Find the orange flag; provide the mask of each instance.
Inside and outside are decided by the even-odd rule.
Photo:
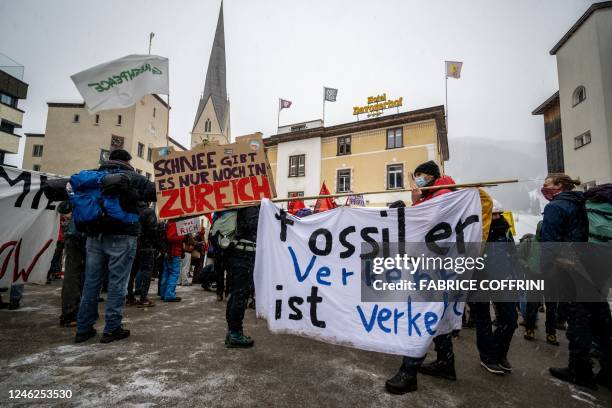
[[[287,211],[291,214],[294,215],[298,212],[297,211],[301,209],[306,207],[304,203],[301,199],[296,199],[298,200],[293,200],[289,202]],[[296,195],[291,195],[294,196]]]
[[[317,213],[338,207],[333,198],[327,198],[321,198],[317,199],[314,210],[314,213]],[[319,194],[320,195],[327,195],[331,194],[326,186],[324,181]]]

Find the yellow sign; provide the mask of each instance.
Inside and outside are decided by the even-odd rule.
[[[367,106],[357,106],[353,108],[353,115],[366,114],[368,117],[373,116],[378,116],[382,114],[385,109],[393,108],[403,106],[403,96],[395,100],[388,100],[385,92],[381,95],[373,96],[369,96],[367,99]]]

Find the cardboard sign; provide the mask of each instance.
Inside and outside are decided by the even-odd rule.
[[[197,233],[199,230],[199,218],[190,218],[190,219],[178,221],[176,222],[177,234],[180,236],[184,236],[184,235]]]
[[[176,151],[170,147],[157,148],[153,150],[154,173],[160,219],[168,219],[193,216],[221,210],[231,206],[276,196],[272,173],[264,151],[264,145],[260,133],[236,138],[236,143],[225,145],[214,144],[200,145],[189,151]]]

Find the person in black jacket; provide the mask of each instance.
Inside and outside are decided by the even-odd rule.
[[[104,272],[108,271],[108,290],[105,315],[106,324],[100,343],[107,343],[128,337],[131,333],[122,327],[122,315],[130,272],[136,253],[138,236],[141,228],[139,222],[126,223],[107,216],[87,233],[85,279],[77,320],[77,332],[75,338],[76,343],[84,342],[96,335],[94,325],[98,318],[98,300]],[[111,152],[109,159],[100,166],[99,170],[113,171],[102,180],[102,189],[105,194],[118,195],[121,207],[127,213],[138,214],[137,202],[142,201],[149,202],[156,201],[154,184],[144,177],[136,173],[129,163],[131,156],[126,150],[118,149]]]
[[[157,242],[158,235],[157,231],[158,223],[155,212],[148,203],[140,202],[138,207],[139,211],[139,218],[141,226],[141,231],[138,240],[138,244],[137,253],[132,268],[128,286],[127,305],[135,305],[139,307],[151,307],[156,304],[148,298],[148,294],[155,261],[155,249],[159,246]],[[137,301],[134,294],[134,285],[137,278],[140,282],[140,300]]]
[[[569,367],[557,368],[549,368],[550,374],[559,379],[593,389],[597,389],[597,383],[612,389],[612,320],[607,302],[574,302],[567,303],[568,325],[566,333],[569,343]],[[541,192],[549,202],[545,207],[541,235],[541,243],[566,242],[587,242],[589,229],[584,197],[582,192],[572,191],[580,182],[564,174],[552,174],[546,178]],[[553,251],[545,245],[542,249],[541,271],[553,270],[558,276],[564,272],[569,274],[576,273],[572,266],[575,260],[562,258],[560,251]],[[594,376],[590,355],[594,336],[600,341],[600,372]]]

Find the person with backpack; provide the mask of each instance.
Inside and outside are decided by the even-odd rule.
[[[176,223],[179,219],[168,220],[165,227],[166,235],[166,250],[164,258],[163,269],[160,279],[160,297],[163,302],[180,302],[183,298],[176,296],[176,288],[181,272],[181,260],[183,253],[184,236],[179,235]]]
[[[65,327],[76,327],[77,323],[77,318],[81,297],[82,289],[84,281],[86,250],[86,237],[84,233],[78,231],[72,214],[72,207],[69,201],[67,200],[59,204],[58,210],[68,221],[64,234],[65,248],[65,268],[61,294],[62,312],[60,319],[60,326]]]
[[[216,288],[217,301],[222,301],[225,293],[226,299],[229,292],[230,286],[230,277],[229,258],[230,254],[229,247],[231,243],[235,238],[237,227],[237,210],[215,212],[213,216],[213,222],[209,236],[211,248],[214,258],[214,269]],[[226,278],[226,271],[227,273],[227,281]]]
[[[157,243],[157,217],[153,208],[147,203],[142,202],[138,204],[139,214],[139,218],[141,226],[141,231],[138,240],[137,252],[130,276],[126,304],[141,307],[151,307],[155,305],[148,297],[149,289],[155,261],[155,250]],[[140,282],[140,299],[136,300],[134,289],[135,282],[138,278]]]
[[[228,330],[225,340],[226,348],[246,348],[251,347],[255,344],[252,338],[243,333],[243,320],[248,300],[253,292],[253,276],[257,236],[257,227],[259,215],[259,206],[250,206],[236,210],[236,232],[229,245],[228,262],[230,274],[230,293],[227,304],[226,315]],[[221,245],[226,242],[222,240]]]
[[[540,267],[540,248],[541,230],[543,221],[539,221],[536,228],[536,233],[522,239],[517,250],[519,255],[519,261],[524,269],[529,271],[531,276],[537,275]],[[555,346],[559,346],[559,342],[556,335],[557,321],[557,303],[555,298],[550,301],[545,300],[546,322],[545,320],[546,340],[547,343]],[[535,336],[537,315],[540,304],[539,302],[527,302],[524,318],[525,328],[524,339],[530,341],[535,340]]]
[[[582,302],[572,301],[567,303],[567,325],[566,336],[569,342],[569,363],[567,367],[552,367],[548,369],[552,376],[564,381],[597,390],[597,383],[612,389],[612,322],[608,302]],[[544,197],[549,201],[544,210],[541,238],[542,243],[564,243],[587,242],[589,238],[589,222],[584,194],[573,189],[581,183],[565,174],[550,174],[545,180],[541,191]],[[561,255],[558,251],[551,252],[547,247],[542,248],[541,263],[542,271],[554,271],[555,277],[565,274],[570,276],[580,273],[579,266],[571,256],[571,249],[568,245]],[[600,370],[596,377],[594,374],[590,355],[594,338],[600,339]]]
[[[66,187],[73,209],[72,214],[77,229],[87,235],[86,250],[85,278],[79,311],[77,317],[77,331],[74,341],[78,343],[84,342],[96,335],[95,324],[98,318],[98,301],[104,273],[108,272],[108,286],[105,316],[105,326],[100,342],[106,343],[127,338],[131,333],[122,326],[122,315],[130,272],[136,254],[137,240],[140,230],[140,225],[137,205],[138,201],[156,201],[155,187],[153,183],[143,176],[137,174],[129,163],[131,155],[123,149],[118,149],[111,152],[109,158],[96,170],[84,170],[72,176]]]

